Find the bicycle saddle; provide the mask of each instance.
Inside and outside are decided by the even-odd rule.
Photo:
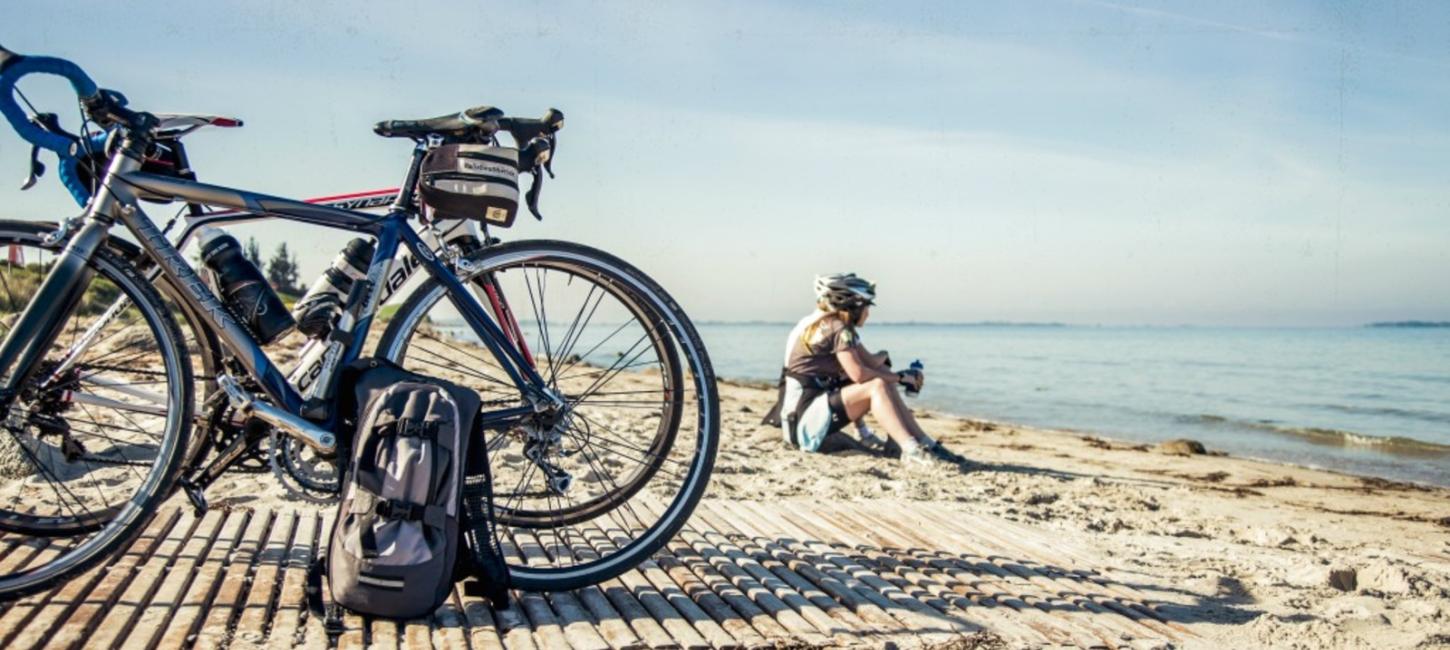
[[[243,125],[242,119],[222,116],[201,114],[173,114],[157,113],[158,124],[156,132],[159,136],[169,138],[178,138],[200,128],[209,126],[213,127],[230,128],[239,127]]]
[[[385,120],[376,124],[374,130],[376,134],[385,137],[404,137],[419,138],[431,134],[461,136],[476,132],[487,126],[487,132],[491,132],[497,128],[496,121],[504,115],[503,111],[491,106],[478,106],[453,114],[418,120]]]

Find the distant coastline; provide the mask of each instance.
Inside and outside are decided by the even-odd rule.
[[[1032,327],[1055,328],[1080,327],[1082,326],[1059,322],[984,321],[960,322],[914,321],[887,321],[872,324],[878,326],[931,326],[938,327],[942,326],[957,327]],[[697,322],[701,325],[724,326],[793,326],[795,322],[759,320],[737,321],[706,320]]]
[[[1432,321],[1408,320],[1406,321],[1394,321],[1376,322],[1368,324],[1364,327],[1375,328],[1450,328],[1450,321]]]

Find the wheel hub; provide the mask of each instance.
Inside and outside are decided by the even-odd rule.
[[[570,455],[562,446],[563,434],[573,426],[572,408],[550,390],[545,389],[545,399],[537,403],[534,414],[528,417],[522,428],[524,432],[524,455],[544,473],[546,485],[550,491],[560,496],[565,495],[573,485],[573,478],[571,474],[557,465],[552,459]]]

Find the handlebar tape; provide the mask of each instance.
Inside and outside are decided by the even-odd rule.
[[[62,135],[50,133],[29,122],[26,115],[14,98],[15,85],[22,77],[32,74],[50,74],[60,76],[68,80],[79,97],[85,99],[96,96],[99,90],[94,81],[76,64],[59,58],[21,55],[0,48],[0,110],[16,132],[26,141],[64,156],[69,155],[72,145],[71,140]]]

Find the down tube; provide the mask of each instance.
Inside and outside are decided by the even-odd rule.
[[[470,291],[445,267],[437,260],[434,254],[411,228],[403,228],[400,232],[406,245],[432,276],[445,286],[449,298],[467,323],[476,331],[484,334],[482,342],[496,358],[509,361],[503,367],[517,387],[529,392],[528,387],[543,387],[544,383],[531,364],[525,363],[513,345],[505,343],[508,339],[497,325],[486,313]]]

